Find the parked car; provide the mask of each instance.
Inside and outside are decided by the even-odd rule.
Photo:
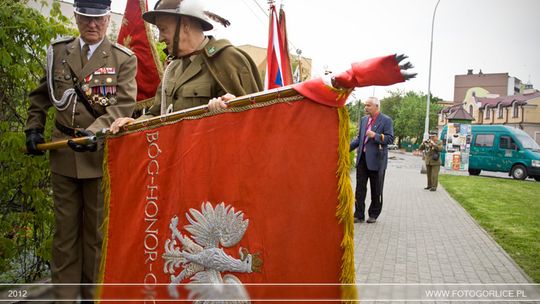
[[[398,149],[398,145],[394,144],[389,144],[388,147],[389,150],[396,150]]]
[[[479,175],[482,170],[500,172],[506,172],[515,179],[523,180],[529,177],[533,177],[536,181],[540,181],[540,146],[526,133],[522,130],[513,127],[502,125],[471,125],[472,137],[470,144],[469,169],[468,170],[470,175]],[[447,127],[445,126],[442,131],[440,137],[444,144],[444,149],[441,154],[441,158],[444,166],[446,150],[447,146],[446,141]]]

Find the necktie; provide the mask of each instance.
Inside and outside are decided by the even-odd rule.
[[[369,117],[367,125],[365,135],[364,133],[363,148],[364,153],[366,150],[366,144],[369,138],[366,133],[367,133],[367,131],[371,129],[372,125],[374,120],[370,117]]]
[[[82,63],[83,67],[85,66],[88,61],[89,47],[89,45],[85,43],[82,49]]]

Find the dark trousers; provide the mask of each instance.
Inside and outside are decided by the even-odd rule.
[[[374,171],[368,170],[365,157],[365,153],[362,152],[357,168],[355,200],[355,211],[354,216],[359,219],[365,219],[365,201],[367,193],[367,184],[368,178],[370,183],[371,197],[371,203],[368,212],[369,217],[376,218],[380,215],[382,208],[382,203],[380,197],[380,191],[382,187],[378,171]]]

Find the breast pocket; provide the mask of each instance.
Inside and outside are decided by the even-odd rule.
[[[73,81],[70,74],[66,74],[62,72],[55,72],[54,76],[53,77],[53,83],[54,91],[56,99],[60,99],[65,91],[71,88],[73,88]]]
[[[187,84],[183,86],[178,90],[176,98],[178,100],[174,104],[174,109],[175,111],[207,104],[210,99],[214,97],[212,93],[212,88],[211,84],[205,83],[200,83],[196,84]]]

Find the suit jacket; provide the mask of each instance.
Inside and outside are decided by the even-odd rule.
[[[370,129],[376,133],[375,138],[369,138],[365,145],[365,156],[368,169],[372,171],[386,170],[388,158],[388,149],[387,145],[393,143],[394,139],[393,124],[392,119],[383,113],[380,113]],[[367,115],[361,118],[358,135],[350,144],[350,152],[358,148],[356,160],[357,164],[359,163],[362,152],[364,148],[364,139],[368,122],[369,116]],[[384,134],[384,140],[382,140],[381,134]]]
[[[173,60],[167,68],[167,75],[163,77],[156,93],[154,104],[149,110],[150,115],[141,117],[159,116],[161,112],[162,87],[165,86],[166,102],[166,109],[172,105],[173,112],[193,107],[207,104],[210,99],[229,93],[238,96],[242,96],[262,90],[262,83],[256,66],[251,58],[241,50],[231,45],[229,41],[223,39],[217,40],[210,36],[209,42],[204,47],[199,55],[192,57],[192,62],[184,68],[180,60]]]
[[[83,68],[82,63],[80,39],[71,37],[58,40],[52,43],[54,53],[52,70],[53,80],[53,91],[55,98],[59,99],[66,90],[74,87],[75,82],[80,82],[86,90],[84,92],[90,100],[106,97],[111,97],[112,102],[103,106],[97,103],[91,105],[96,117],[87,109],[81,101],[73,102],[64,110],[55,112],[55,118],[58,123],[69,128],[82,128],[96,133],[104,128],[108,128],[113,121],[119,117],[131,116],[136,102],[136,82],[135,78],[137,65],[136,56],[127,48],[110,42],[106,37]],[[101,143],[97,152],[75,152],[68,148],[50,151],[51,171],[61,175],[77,178],[94,178],[102,176],[103,147]],[[50,98],[47,82],[43,81],[29,96],[30,100],[26,129],[44,128],[48,110],[53,104]],[[52,137],[54,141],[72,138],[54,127]]]

